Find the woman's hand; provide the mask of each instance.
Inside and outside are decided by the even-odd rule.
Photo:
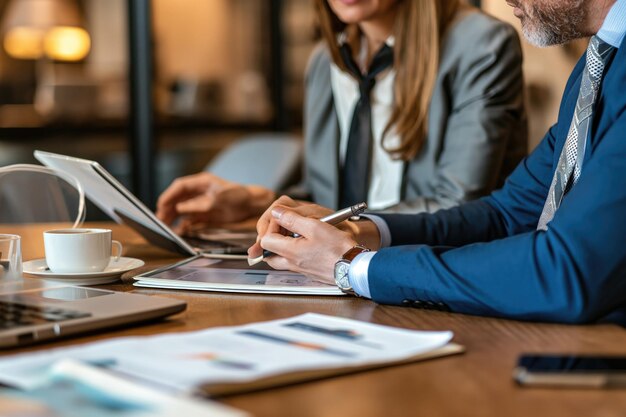
[[[177,218],[182,217],[186,226],[197,223],[209,223],[216,224],[238,222],[260,214],[269,206],[275,197],[273,191],[257,186],[246,186],[225,180],[209,173],[204,172],[198,174],[182,177],[174,181],[160,196],[157,205],[157,217],[167,224],[172,224]]]
[[[274,207],[271,211],[272,219],[260,241],[261,247],[274,253],[274,255],[264,260],[274,269],[295,271],[317,279],[328,284],[334,285],[334,266],[344,253],[356,245],[356,243],[350,234],[313,218],[304,217],[292,210],[281,207]],[[283,235],[282,230],[286,230],[301,235],[297,238]]]

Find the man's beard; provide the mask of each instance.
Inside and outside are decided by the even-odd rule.
[[[523,7],[525,16],[522,19],[522,30],[526,39],[532,44],[541,47],[562,44],[572,40],[580,38],[584,36],[580,30],[581,25],[585,18],[585,0],[543,0],[527,7]]]

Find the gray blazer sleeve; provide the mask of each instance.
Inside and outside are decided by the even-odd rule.
[[[504,179],[527,153],[527,130],[523,94],[522,53],[517,33],[511,26],[480,13],[471,13],[463,18],[451,28],[443,43],[439,74],[429,113],[429,131],[426,146],[414,161],[408,162],[405,178],[405,194],[402,203],[384,210],[390,212],[432,212],[487,195],[494,189],[502,185]]]
[[[311,179],[310,161],[321,158],[315,151],[321,147],[314,145],[321,140],[316,138],[322,137],[332,138],[336,132],[331,130],[336,127],[336,117],[333,110],[332,101],[332,94],[330,86],[330,60],[327,49],[321,41],[315,47],[310,57],[306,67],[304,84],[305,96],[303,113],[305,144],[305,150],[302,161],[302,178],[300,182],[280,191],[281,193],[297,200],[312,200],[330,207],[330,202],[321,202],[314,199],[315,184]],[[331,139],[322,140],[323,144],[321,148],[332,147]],[[329,169],[334,168],[331,162]]]
[[[320,43],[313,52],[308,64],[305,80],[304,123],[305,150],[304,152],[303,181],[300,188],[301,194],[307,193],[314,202],[330,208],[337,208],[338,193],[337,189],[339,180],[338,175],[339,168],[338,155],[339,127],[335,110],[330,75],[331,58],[325,44]]]

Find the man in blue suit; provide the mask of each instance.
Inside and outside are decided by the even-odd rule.
[[[286,198],[279,200],[258,223],[260,242],[249,250],[251,256],[260,254],[260,246],[277,254],[266,261],[275,268],[296,270],[339,285],[345,292],[373,299],[377,302],[519,319],[576,323],[598,320],[626,306],[626,43],[626,0],[507,0],[522,23],[525,36],[532,43],[543,46],[558,44],[577,38],[591,36],[589,48],[572,73],[563,96],[558,120],[532,154],[519,165],[502,189],[481,200],[433,214],[406,215],[380,214],[345,226],[342,231],[310,218],[328,213],[323,208],[296,203]],[[280,234],[280,227],[303,235],[297,240]],[[372,251],[355,245],[364,242]]]

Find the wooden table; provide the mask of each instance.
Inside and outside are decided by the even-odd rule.
[[[539,389],[518,387],[510,377],[517,358],[522,352],[556,352],[606,354],[626,354],[626,332],[620,327],[609,325],[576,326],[529,323],[378,305],[370,301],[350,298],[302,296],[247,295],[141,289],[132,287],[130,275],[123,278],[123,283],[107,285],[103,288],[181,299],[188,303],[187,311],[162,322],[69,339],[54,343],[7,352],[12,353],[78,344],[113,337],[187,331],[289,317],[307,312],[313,312],[344,317],[410,329],[455,331],[455,341],[468,348],[465,354],[257,392],[221,398],[222,402],[247,411],[257,416],[285,417],[328,416],[388,417],[393,416],[492,416],[496,417],[527,416],[609,417],[626,415],[626,390]],[[114,238],[125,243],[125,255],[143,259],[151,267],[176,260],[173,255],[147,245],[138,235],[126,228],[108,223],[96,226],[112,228]],[[0,228],[3,234],[12,231],[21,234],[25,260],[43,257],[42,226]]]

